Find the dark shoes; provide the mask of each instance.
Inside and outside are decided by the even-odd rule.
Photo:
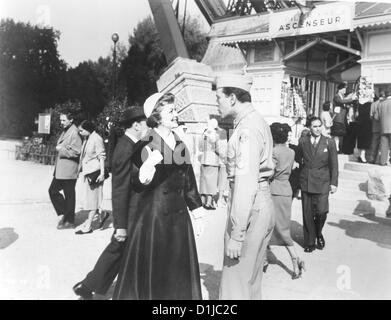
[[[100,223],[98,227],[98,229],[102,229],[106,220],[107,220],[110,214],[108,213],[110,212],[104,211],[103,211],[100,216]]]
[[[84,234],[88,234],[93,232],[92,228],[90,228],[90,229],[86,231],[81,229],[78,230],[74,233],[80,235]]]
[[[304,248],[304,252],[310,253],[310,252],[314,251],[316,247],[315,246],[314,244],[313,246],[309,246]]]
[[[317,237],[316,242],[316,247],[317,249],[322,250],[325,246],[325,241],[322,235],[319,236],[321,237]]]
[[[59,223],[57,227],[58,230],[69,229],[74,229],[75,227],[75,225],[74,224],[69,222],[64,222],[66,223],[60,223],[62,224]]]
[[[89,289],[84,286],[82,282],[78,282],[73,288],[74,293],[82,298],[80,299],[82,300],[93,300],[93,294]]]

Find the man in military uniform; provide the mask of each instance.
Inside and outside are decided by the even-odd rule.
[[[220,299],[239,299],[256,300],[261,299],[261,284],[263,272],[263,265],[266,255],[266,248],[271,237],[274,225],[274,209],[269,187],[269,179],[272,175],[274,167],[272,157],[273,142],[269,126],[263,118],[252,106],[249,92],[252,82],[251,78],[240,75],[227,75],[216,79],[217,97],[220,112],[222,117],[232,116],[234,120],[234,131],[228,143],[227,160],[227,171],[231,187],[231,196],[225,236],[225,249],[224,264],[220,288]]]

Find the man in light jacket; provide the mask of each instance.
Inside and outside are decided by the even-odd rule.
[[[379,103],[378,109],[378,120],[380,120],[380,131],[381,135],[380,148],[381,152],[380,161],[380,165],[387,165],[389,150],[391,149],[391,87],[386,92],[386,99]]]
[[[60,115],[60,121],[64,130],[59,137],[56,148],[57,152],[58,152],[56,160],[53,180],[49,188],[49,192],[50,198],[58,216],[62,216],[58,224],[57,229],[69,229],[74,228],[75,208],[75,188],[77,177],[79,158],[82,145],[82,141],[77,128],[74,124],[74,118],[72,114],[68,113],[64,113]],[[62,189],[64,197],[60,192]]]

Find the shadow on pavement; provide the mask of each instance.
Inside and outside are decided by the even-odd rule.
[[[332,222],[328,222],[328,225],[340,228],[344,230],[346,235],[354,238],[365,239],[374,242],[379,246],[385,248],[391,249],[391,219],[387,218],[378,217],[371,213],[365,214],[360,214],[360,217],[365,218],[371,222],[358,221],[354,221],[342,219],[337,223]],[[356,213],[357,207],[355,211]]]
[[[279,266],[291,276],[293,275],[293,271],[288,268],[283,262],[278,259],[272,251],[273,250],[269,249],[267,251],[267,261],[269,265],[277,265]],[[288,250],[287,253],[289,256]]]
[[[0,228],[0,249],[4,249],[11,245],[19,238],[18,234],[14,231],[14,228]]]
[[[364,182],[359,184],[359,190],[367,193],[368,191],[368,181]]]
[[[304,241],[303,226],[297,222],[293,220],[291,220],[291,236],[294,242],[295,242],[303,248],[304,248]]]
[[[207,290],[209,294],[209,300],[218,300],[219,298],[219,289],[222,271],[220,270],[214,270],[213,266],[208,264],[200,263],[199,265],[201,277]]]

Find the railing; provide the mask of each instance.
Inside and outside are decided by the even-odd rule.
[[[37,163],[41,163],[47,165],[54,165],[56,156],[56,151],[54,146],[40,145],[25,144],[23,145],[19,145],[15,146],[15,159],[24,161],[29,160]]]

